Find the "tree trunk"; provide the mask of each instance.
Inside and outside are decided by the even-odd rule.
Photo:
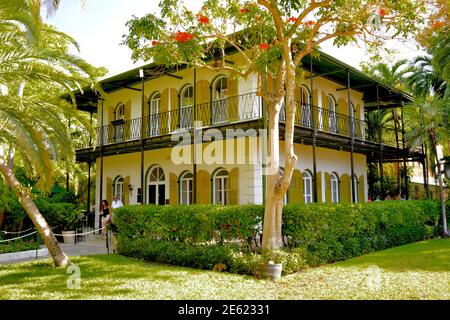
[[[280,249],[283,245],[282,236],[282,221],[283,199],[288,189],[297,160],[294,150],[293,144],[295,113],[295,102],[294,98],[295,86],[295,68],[292,62],[286,64],[286,72],[285,127],[285,166],[283,172],[280,172],[279,129],[279,116],[282,105],[282,99],[273,105],[269,105],[269,123],[268,146],[269,162],[266,166],[268,170],[267,179],[267,199],[265,207],[262,248],[266,250]]]
[[[446,214],[446,207],[443,183],[442,178],[442,174],[440,173],[439,172],[438,176],[440,191],[441,211],[442,215],[443,231],[443,235],[444,237],[448,237],[449,236],[448,232],[448,228]]]
[[[265,206],[262,241],[262,248],[265,250],[272,250],[281,248],[283,246],[281,230],[282,215],[283,201],[282,203],[283,195],[277,190],[277,186],[280,180],[280,173],[279,169],[280,165],[279,150],[279,115],[281,106],[281,102],[277,105],[268,105],[269,116],[268,149],[267,147],[268,156],[268,160],[266,164],[267,176],[267,196]]]
[[[57,241],[52,231],[34,203],[28,190],[22,186],[15,176],[13,172],[5,162],[0,159],[0,170],[5,178],[7,183],[17,196],[19,201],[32,221],[52,257],[56,266],[61,267],[66,267],[71,264],[71,262],[62,250]]]
[[[441,211],[442,217],[443,231],[443,235],[444,237],[448,237],[448,230],[446,212],[446,207],[444,191],[441,169],[441,165],[438,154],[436,138],[434,132],[430,132],[430,136],[436,163],[437,171],[437,176],[436,176],[439,182],[440,194]]]

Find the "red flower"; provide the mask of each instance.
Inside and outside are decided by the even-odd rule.
[[[206,16],[200,15],[198,18],[198,22],[201,24],[208,24],[209,22],[209,18]]]
[[[193,35],[187,32],[178,31],[176,35],[175,36],[175,40],[180,43],[186,43],[192,39],[193,37]]]
[[[432,28],[435,29],[442,27],[444,24],[442,21],[437,21],[433,23]]]
[[[378,11],[378,14],[382,17],[384,17],[386,14],[386,10],[384,8],[380,8]]]
[[[296,22],[298,19],[294,17],[291,17],[286,21],[291,22]]]
[[[305,22],[305,25],[310,26],[314,25],[316,23],[314,22],[315,21],[309,20]]]
[[[250,11],[246,8],[241,8],[240,11],[241,14],[246,13],[247,13]]]
[[[269,49],[269,44],[267,43],[261,43],[259,46],[261,50],[266,51]]]
[[[154,40],[151,42],[152,46],[156,46],[160,43],[158,41]]]

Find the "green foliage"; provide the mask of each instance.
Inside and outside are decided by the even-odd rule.
[[[24,251],[31,250],[35,250],[38,246],[38,245],[34,240],[27,241],[19,240],[13,241],[9,243],[0,243],[0,254],[10,253]]]
[[[80,215],[80,210],[75,204],[69,203],[52,203],[48,198],[40,197],[35,200],[35,202],[38,208],[41,213],[46,219],[50,227],[59,230],[74,230],[78,222]]]
[[[227,1],[207,0],[201,1],[199,11],[195,13],[187,9],[183,0],[160,0],[158,12],[138,17],[134,16],[127,22],[128,32],[123,38],[123,43],[131,49],[133,60],[151,61],[168,66],[183,64],[202,66],[207,65],[206,56],[213,55],[218,62],[218,69],[230,71],[242,75],[255,71],[264,71],[266,67],[273,71],[277,70],[284,45],[293,42],[292,61],[296,60],[296,68],[300,63],[301,57],[296,59],[297,55],[315,54],[320,44],[327,39],[333,40],[336,46],[346,45],[360,39],[370,46],[378,47],[383,45],[382,37],[405,37],[417,29],[417,25],[422,19],[419,13],[425,10],[424,4],[416,1],[373,0],[369,1],[363,0],[320,2],[283,0],[262,2],[245,0],[231,0]],[[228,48],[236,48],[246,59],[246,66],[227,65],[225,59]],[[177,32],[186,32],[190,34],[190,38],[177,38]],[[385,13],[381,14],[377,12],[381,7]],[[259,47],[262,43],[269,46]]]
[[[14,226],[19,224],[27,216],[24,210],[20,204],[15,194],[8,188],[4,184],[2,179],[0,177],[0,212],[6,213],[7,220],[6,225]],[[14,232],[14,227],[13,230]]]
[[[255,226],[261,221],[261,217],[263,213],[263,207],[258,205],[230,206],[199,205],[195,206],[161,206],[147,205],[145,206],[138,205],[119,208],[114,211],[113,222],[117,227],[120,234],[126,237],[133,237],[137,235],[171,241],[191,243],[213,241],[222,243],[234,239],[239,239],[245,241],[256,233]]]
[[[387,201],[364,204],[349,204],[319,205],[313,204],[308,206],[300,205],[286,205],[283,215],[283,234],[289,238],[289,246],[306,248],[308,255],[307,259],[309,264],[315,265],[342,260],[361,255],[366,253],[421,240],[433,237],[439,234],[438,222],[440,210],[438,202],[428,201]]]
[[[254,247],[252,240],[260,231],[264,207],[259,205],[231,206],[152,206],[128,206],[115,210],[113,217],[113,222],[117,228],[119,253],[152,261],[211,270],[215,264],[222,263],[226,265],[229,272],[253,274],[258,270],[260,264],[270,260],[283,264],[284,273],[295,272],[309,266],[314,266],[358,256],[370,252],[434,237],[438,234],[439,204],[431,201],[387,201],[363,204],[303,205],[288,205],[283,208],[283,232],[288,246],[282,250],[271,252],[262,252]]]

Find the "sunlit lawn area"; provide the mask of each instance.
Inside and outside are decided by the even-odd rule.
[[[176,267],[143,262],[115,255],[102,255],[87,257],[78,257],[72,259],[81,269],[81,289],[67,289],[66,282],[69,276],[65,270],[52,268],[49,260],[0,266],[0,299],[187,299],[450,299],[450,239],[435,239],[378,252],[335,264],[311,269],[292,275],[286,276],[275,283],[269,280],[259,280],[253,277]],[[381,272],[377,273],[374,266],[381,268]]]

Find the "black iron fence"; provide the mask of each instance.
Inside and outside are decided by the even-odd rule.
[[[181,107],[176,110],[154,114],[146,117],[123,121],[119,123],[109,124],[96,129],[96,137],[92,139],[85,138],[78,142],[77,149],[86,148],[96,145],[107,145],[140,139],[142,129],[144,138],[155,137],[192,129],[194,120],[201,123],[202,128],[234,123],[257,120],[262,118],[262,99],[255,93],[248,93],[197,105],[195,111],[192,106]],[[382,144],[397,147],[402,147],[401,132],[387,127],[375,127],[362,120],[322,108],[302,103],[296,101],[294,122],[296,126],[312,129],[328,133]],[[286,118],[284,105],[280,113],[280,122],[285,122]],[[140,127],[143,120],[143,128]],[[87,132],[83,136],[89,136]]]

